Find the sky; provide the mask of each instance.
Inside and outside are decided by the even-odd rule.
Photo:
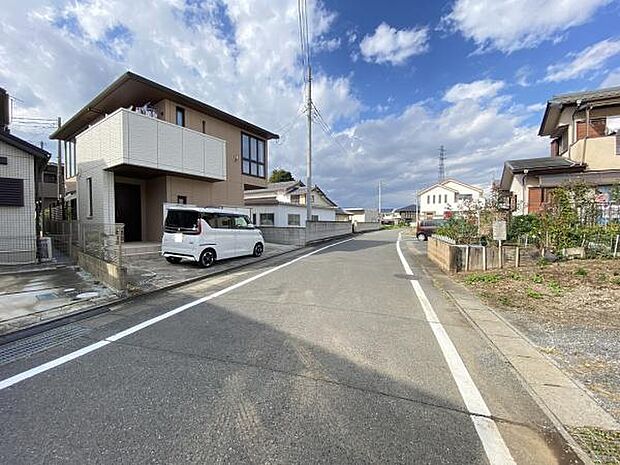
[[[378,182],[383,181],[383,207],[400,207],[415,202],[416,192],[437,181],[439,145],[446,147],[446,175],[486,188],[500,176],[504,160],[548,156],[548,140],[537,136],[546,100],[560,93],[620,85],[620,0],[486,0],[412,1],[308,0],[314,102],[326,124],[314,124],[313,181],[342,207],[376,207]],[[306,124],[303,112],[304,86],[296,0],[3,0],[0,21],[0,85],[14,97],[14,116],[68,119],[101,90],[128,69],[280,134],[280,141],[270,143],[270,168],[287,168],[298,179],[305,178]],[[13,133],[53,151],[46,129],[13,124]]]

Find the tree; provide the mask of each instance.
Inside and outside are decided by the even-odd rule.
[[[272,183],[280,182],[293,181],[295,180],[291,172],[283,169],[278,169],[273,170],[269,179],[269,182]]]

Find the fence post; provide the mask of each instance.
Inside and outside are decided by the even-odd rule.
[[[519,246],[516,246],[515,251],[515,266],[517,269],[520,265],[520,250]]]
[[[617,256],[618,248],[620,237],[620,235],[616,235],[615,245],[614,248],[613,257],[616,258]]]
[[[470,249],[470,245],[466,245],[465,254],[465,271],[469,271],[469,261]]]
[[[487,250],[485,246],[482,247],[483,265],[483,271],[486,271],[487,269]]]

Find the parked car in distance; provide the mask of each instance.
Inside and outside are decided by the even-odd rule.
[[[445,220],[441,219],[435,219],[431,220],[420,220],[416,225],[416,236],[418,240],[422,241],[426,241],[429,237],[433,235],[436,230],[440,227],[445,224]]]
[[[260,256],[264,250],[264,241],[261,231],[251,223],[248,216],[234,211],[215,208],[210,208],[175,206],[166,210],[161,252],[168,262],[177,264],[184,259],[196,261],[201,267],[209,267],[217,260],[249,255]]]

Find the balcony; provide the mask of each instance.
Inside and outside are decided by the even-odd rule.
[[[157,172],[203,178],[211,180],[226,180],[226,141],[125,109],[121,108],[98,122],[76,137],[76,150],[81,169],[88,169],[90,165],[113,171],[118,171],[128,168],[146,173]]]
[[[569,158],[578,163],[582,161],[586,163],[589,170],[599,170],[620,169],[620,135],[616,134],[608,136],[588,138],[579,140],[570,147],[569,152]]]

